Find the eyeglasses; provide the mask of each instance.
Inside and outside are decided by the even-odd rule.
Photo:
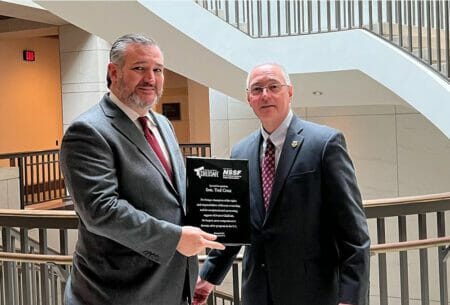
[[[264,89],[267,89],[267,91],[275,94],[279,93],[284,86],[290,86],[286,84],[269,84],[271,85],[263,86],[254,86],[249,89],[247,89],[247,92],[254,96],[258,96],[263,94]]]

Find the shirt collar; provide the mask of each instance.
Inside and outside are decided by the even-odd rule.
[[[272,142],[276,148],[281,148],[283,144],[286,137],[287,131],[289,127],[291,120],[293,116],[292,110],[290,110],[287,115],[286,117],[277,129],[276,129],[270,134],[265,131],[262,125],[261,124],[260,130],[265,142],[269,136]]]
[[[120,108],[127,116],[131,121],[136,122],[140,115],[135,111],[124,103],[120,101],[120,99],[111,92],[110,91],[109,96],[112,102]],[[147,116],[149,120],[151,125],[156,126],[152,116],[151,116],[148,111],[146,115]]]

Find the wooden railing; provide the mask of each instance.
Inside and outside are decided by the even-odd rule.
[[[420,292],[421,304],[430,304],[432,300],[448,305],[448,291],[447,260],[450,238],[445,232],[446,216],[450,210],[450,193],[429,195],[365,201],[364,205],[372,238],[371,255],[371,272],[375,278],[371,282],[371,298],[375,303],[384,305],[391,304],[396,292],[389,293],[388,286],[391,290],[396,286],[388,283],[400,278],[400,290],[398,291],[401,304],[408,304],[410,299],[418,299],[409,293],[410,272],[415,272],[420,280],[420,289],[411,293],[416,295]],[[0,210],[0,226],[2,230],[2,246],[0,275],[0,304],[16,305],[47,304],[62,304],[61,298],[72,260],[68,252],[68,230],[77,229],[78,219],[74,211]],[[209,304],[240,304],[240,285],[238,277],[242,256],[238,257],[231,271],[233,287],[231,291],[223,292],[219,286]],[[37,227],[39,247],[30,247],[30,236]],[[418,252],[419,262],[415,268],[408,267],[408,258],[413,258]],[[439,285],[439,295],[430,294],[430,285]],[[21,237],[17,240],[12,233],[13,228],[19,228]],[[48,241],[53,238],[57,240],[56,246]],[[407,233],[418,238],[407,239]],[[399,232],[397,236],[386,232]],[[204,260],[205,256],[199,256],[200,261]],[[51,229],[56,229],[58,233],[54,234]],[[399,228],[392,231],[391,226]],[[433,216],[437,217],[433,224]]]
[[[42,151],[25,152],[6,154],[1,154],[0,159],[8,159],[10,167],[19,167],[19,172],[20,206],[23,210],[25,206],[42,202],[65,198],[68,196],[59,164],[59,150],[44,150]]]
[[[180,144],[180,148],[182,153],[184,157],[192,156],[201,157],[211,157],[211,146],[208,142],[208,144],[204,143],[201,143],[197,144]]]
[[[69,196],[60,167],[60,163],[59,150],[45,150],[38,151],[4,154],[0,154],[0,160],[8,160],[11,167],[19,167],[19,172],[20,206],[22,209],[43,202],[55,201],[68,202]],[[185,156],[211,157],[211,151],[210,144],[202,143],[200,144],[180,144],[181,153]]]

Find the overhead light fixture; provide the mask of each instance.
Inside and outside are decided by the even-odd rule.
[[[323,92],[319,91],[313,91],[312,94],[316,96],[319,96],[323,94]]]

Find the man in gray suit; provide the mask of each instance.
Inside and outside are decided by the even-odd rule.
[[[103,97],[99,103],[74,120],[66,132],[61,146],[61,165],[67,186],[75,204],[76,211],[80,218],[77,243],[71,275],[66,287],[65,305],[172,305],[189,304],[198,272],[197,254],[203,251],[206,247],[224,249],[223,245],[214,242],[215,236],[193,227],[183,226],[185,214],[185,170],[182,156],[171,125],[166,118],[151,111],[151,107],[156,103],[162,94],[164,78],[164,65],[162,51],[152,40],[141,35],[132,34],[123,36],[112,45],[108,70],[110,92]]]
[[[247,100],[261,122],[261,128],[241,141],[233,147],[231,158],[249,159],[250,183],[251,245],[246,247],[242,265],[242,299],[244,305],[331,305],[342,304],[363,305],[367,303],[369,275],[369,239],[366,221],[352,163],[347,152],[343,135],[335,129],[302,120],[291,112],[292,86],[288,75],[282,67],[276,64],[266,64],[255,67],[250,73],[247,82]],[[193,304],[203,304],[214,286],[221,283],[240,248],[228,247],[224,251],[212,250],[200,272]]]

